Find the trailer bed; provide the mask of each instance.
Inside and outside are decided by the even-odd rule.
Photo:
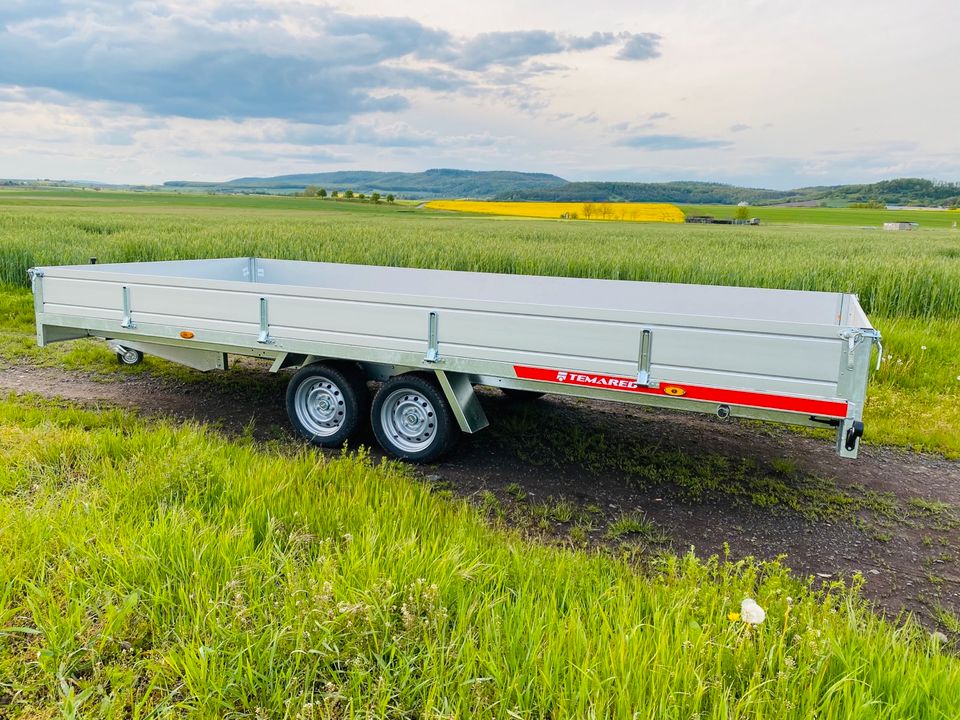
[[[226,366],[225,353],[274,358],[276,369],[330,357],[368,364],[372,377],[426,369],[466,377],[470,383],[577,395],[807,425],[832,425],[838,428],[838,453],[856,456],[872,344],[880,340],[853,294],[573,278],[508,275],[251,258],[216,259],[49,267],[33,269],[39,344],[90,335],[133,346],[147,346],[155,354],[206,369]]]

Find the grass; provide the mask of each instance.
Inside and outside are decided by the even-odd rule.
[[[607,528],[607,535],[609,539],[617,540],[632,536],[651,543],[661,543],[666,541],[666,536],[653,522],[640,513],[625,514],[610,522]]]
[[[37,352],[32,341],[32,303],[26,287],[28,266],[85,262],[94,255],[104,262],[247,255],[484,271],[759,286],[857,292],[875,324],[883,333],[888,359],[873,377],[866,409],[866,442],[885,442],[960,458],[960,232],[947,229],[885,234],[853,227],[819,227],[814,225],[706,226],[467,217],[397,205],[392,206],[286,197],[248,197],[64,191],[0,192],[0,317],[4,318],[0,356],[87,370],[103,368],[110,355],[89,343],[74,343]],[[802,213],[869,213],[873,211],[775,207],[793,221]],[[169,365],[154,363],[149,369],[172,373]]]
[[[884,523],[903,520],[909,512],[920,516],[919,506],[898,507],[891,496],[856,487],[842,488],[831,479],[799,473],[796,463],[776,457],[768,468],[748,459],[733,459],[722,455],[663,447],[640,438],[624,443],[622,428],[612,428],[583,414],[530,405],[491,425],[488,431],[495,435],[500,446],[531,464],[558,468],[577,467],[597,472],[614,472],[638,488],[669,487],[685,500],[700,501],[724,497],[742,504],[793,511],[810,520],[838,520],[859,521],[865,515],[872,521]]]
[[[364,455],[326,459],[310,451],[226,440],[197,427],[149,423],[118,411],[94,412],[24,398],[0,402],[0,695],[5,712],[17,717],[382,718],[793,717],[952,718],[960,714],[960,662],[909,620],[896,627],[868,612],[852,588],[836,581],[818,591],[791,576],[781,564],[663,556],[640,569],[611,556],[529,544],[513,533],[491,530],[471,506],[438,497],[396,465],[374,466]],[[766,609],[768,619],[756,628],[727,618],[748,595]]]
[[[866,310],[882,318],[924,318],[956,321],[960,311],[960,232],[934,229],[911,233],[879,233],[847,227],[821,228],[793,225],[755,227],[537,220],[490,217],[480,218],[401,207],[292,198],[218,198],[113,194],[83,202],[91,194],[27,199],[10,192],[0,194],[0,283],[27,286],[26,269],[32,265],[82,263],[94,256],[105,262],[248,255],[465,270],[857,292]]]
[[[760,207],[750,206],[749,211],[750,217],[757,217],[764,223],[810,224],[840,226],[852,226],[870,228],[881,228],[884,222],[906,221],[919,223],[922,228],[946,228],[953,229],[953,223],[960,222],[960,211],[954,210],[932,211],[921,211],[883,210],[848,208],[793,207]],[[682,205],[681,209],[688,215],[711,215],[718,218],[733,218],[736,208],[728,205]]]

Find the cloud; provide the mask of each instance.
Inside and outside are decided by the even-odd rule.
[[[483,70],[495,65],[513,67],[540,56],[571,52],[584,52],[618,44],[622,46],[617,58],[629,60],[644,60],[659,56],[660,35],[652,33],[633,34],[629,33],[597,32],[582,36],[568,35],[540,30],[483,33],[467,40],[458,46],[452,53],[443,53],[458,67],[474,71]],[[544,69],[553,70],[555,66],[546,65]]]
[[[533,31],[498,32],[482,33],[464,43],[457,53],[456,65],[469,70],[481,70],[494,65],[503,65],[508,66],[517,65],[533,57],[561,52],[565,47],[555,33],[537,30]]]
[[[660,43],[662,38],[659,34],[653,33],[638,33],[630,36],[625,43],[616,57],[622,60],[629,60],[640,61],[652,59],[660,56]]]
[[[737,133],[752,129],[750,125],[739,123],[737,123],[730,126],[729,129],[732,132]]]
[[[659,35],[597,32],[580,36],[537,30],[483,33],[463,38],[408,18],[360,16],[299,2],[280,2],[267,5],[244,0],[195,3],[129,3],[118,0],[31,0],[5,0],[0,16],[0,84],[52,90],[86,100],[126,103],[156,115],[206,119],[280,118],[319,125],[336,125],[362,114],[398,112],[410,107],[410,91],[475,94],[489,92],[490,83],[513,89],[524,108],[538,107],[523,85],[529,78],[557,71],[564,66],[537,62],[537,58],[621,44],[620,58],[641,59],[655,55]],[[495,79],[485,75],[492,68],[511,69]],[[647,51],[636,50],[646,43]]]
[[[665,134],[650,134],[648,135],[637,135],[621,139],[617,144],[623,146],[654,151],[674,151],[711,148],[727,148],[733,145],[727,141],[679,135]]]

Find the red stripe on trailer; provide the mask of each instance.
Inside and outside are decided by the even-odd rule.
[[[655,388],[638,385],[634,378],[569,370],[562,370],[515,365],[514,370],[518,379],[547,382],[584,387],[589,387],[670,397],[681,397],[685,399],[792,412],[821,417],[846,418],[848,410],[847,402],[823,400],[808,398],[667,382],[663,382]]]

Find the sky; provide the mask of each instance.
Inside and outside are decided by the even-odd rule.
[[[960,1],[920,0],[909,5],[885,0],[554,1],[442,0],[313,2],[309,0],[0,0],[0,177],[69,179],[141,184],[353,169],[415,171],[441,167],[549,172],[571,180],[667,181],[708,180],[774,188],[875,181],[898,176],[960,181],[960,92],[955,71],[960,53]]]

